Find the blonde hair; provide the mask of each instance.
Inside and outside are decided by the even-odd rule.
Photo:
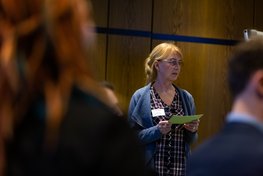
[[[184,58],[183,57],[181,50],[173,43],[169,43],[165,42],[158,45],[154,48],[146,59],[145,62],[145,66],[146,82],[147,84],[152,82],[156,79],[157,75],[157,71],[154,66],[154,65],[156,61],[166,59],[173,53],[180,57],[180,58]]]
[[[0,96],[2,100],[0,103],[0,172],[3,165],[3,141],[7,138],[11,138],[14,124],[20,121],[37,95],[43,95],[45,100],[47,121],[47,136],[55,136],[59,125],[66,110],[68,100],[72,87],[76,86],[94,95],[104,102],[107,102],[104,97],[105,93],[99,84],[94,80],[94,76],[90,70],[87,58],[87,40],[92,40],[93,22],[91,12],[91,5],[88,0],[2,0],[0,3],[0,23],[1,27],[0,32]]]

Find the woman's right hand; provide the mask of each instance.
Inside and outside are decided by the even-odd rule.
[[[161,120],[158,124],[158,128],[159,127],[161,133],[165,135],[166,134],[170,132],[172,124],[168,121],[164,120],[162,122]]]

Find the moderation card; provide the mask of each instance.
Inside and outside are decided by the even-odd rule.
[[[178,116],[174,115],[169,119],[169,123],[170,122],[173,124],[183,124],[191,122],[195,120],[196,120],[200,119],[203,115],[204,114],[199,114],[199,115],[183,116]]]

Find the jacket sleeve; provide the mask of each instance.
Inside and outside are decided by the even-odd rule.
[[[151,143],[157,140],[161,137],[161,133],[157,125],[146,129],[140,130],[138,134],[139,139],[141,140],[143,144],[146,144]]]
[[[133,116],[133,112],[135,108],[139,104],[137,104],[140,97],[140,94],[136,93],[132,96],[130,103],[128,113],[128,121],[132,129],[133,128],[135,130],[138,136],[138,137],[143,144],[145,144],[153,142],[161,137],[161,133],[157,125],[147,128],[142,124],[140,124],[137,120],[136,122],[136,117]]]

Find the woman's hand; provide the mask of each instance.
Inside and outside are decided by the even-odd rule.
[[[188,130],[188,131],[195,132],[198,130],[198,125],[199,127],[200,120],[195,120],[189,123],[185,124],[184,123],[184,128]]]
[[[165,135],[166,134],[170,132],[172,124],[168,121],[164,120],[162,122],[161,120],[158,124],[158,128],[159,127],[161,133]]]

